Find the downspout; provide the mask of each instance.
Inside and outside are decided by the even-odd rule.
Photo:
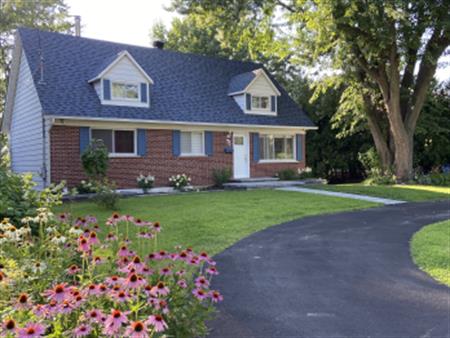
[[[44,184],[44,188],[49,187],[51,178],[50,173],[50,165],[51,167],[50,158],[50,137],[49,133],[52,125],[53,125],[54,119],[52,118],[46,118],[44,113],[42,111],[42,126],[43,148],[42,150],[43,154],[42,161],[43,159],[42,167],[42,171],[41,175],[43,179]]]

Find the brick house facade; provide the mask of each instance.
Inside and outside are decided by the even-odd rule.
[[[233,154],[223,151],[227,146],[227,132],[214,132],[214,147],[212,156],[185,157],[175,157],[172,153],[172,131],[165,129],[147,129],[147,154],[143,157],[115,157],[110,159],[108,173],[108,177],[116,183],[119,188],[136,188],[136,178],[140,173],[154,175],[156,179],[155,186],[167,186],[169,177],[176,174],[185,173],[191,177],[193,185],[200,186],[213,185],[212,174],[214,169],[223,168],[233,169]],[[51,157],[51,181],[55,183],[65,179],[70,187],[76,186],[82,180],[86,178],[82,168],[80,154],[80,129],[76,127],[54,125],[50,131]],[[295,170],[305,167],[305,160],[294,163],[258,163],[253,158],[253,144],[250,139],[250,171],[251,177],[263,177],[274,176],[278,171],[289,168]]]

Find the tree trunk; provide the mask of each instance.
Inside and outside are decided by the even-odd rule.
[[[405,182],[411,179],[413,175],[413,147],[414,145],[413,140],[413,136],[408,135],[405,137],[396,137],[401,139],[396,141],[395,164],[395,173],[398,181]],[[398,145],[401,144],[401,146]]]

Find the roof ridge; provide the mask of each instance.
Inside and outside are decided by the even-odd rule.
[[[123,46],[126,51],[126,47],[137,48],[147,50],[158,51],[162,52],[187,56],[191,56],[213,60],[228,62],[245,64],[249,64],[261,67],[264,67],[262,63],[252,61],[229,59],[224,57],[205,55],[196,53],[188,52],[183,52],[167,49],[159,49],[154,47],[148,46],[143,46],[118,42],[87,37],[77,36],[72,35],[64,33],[51,31],[42,30],[37,28],[32,28],[23,26],[16,29],[20,32],[23,31],[34,31],[40,33],[49,34],[53,34],[66,37],[72,39],[79,39],[88,40],[96,42],[105,43],[114,45],[119,46]]]

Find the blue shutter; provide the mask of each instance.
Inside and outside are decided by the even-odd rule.
[[[260,152],[259,147],[259,133],[252,133],[253,152],[253,159],[255,162],[259,162],[259,156]]]
[[[111,100],[111,89],[110,80],[106,79],[103,79],[103,99],[106,100]]]
[[[213,154],[213,132],[209,131],[205,131],[204,135],[205,139],[205,152],[207,156],[212,156]]]
[[[145,129],[138,129],[137,132],[137,154],[140,156],[145,156],[147,153],[147,130]]]
[[[79,128],[80,142],[80,154],[81,154],[85,151],[88,146],[90,142],[90,128],[88,127],[81,127]]]
[[[276,112],[276,103],[277,97],[275,96],[271,96],[271,112]]]
[[[302,161],[303,159],[303,138],[301,134],[296,134],[296,160],[298,161]]]
[[[145,83],[141,83],[140,86],[141,98],[141,102],[145,103],[148,102],[147,96],[148,98],[148,93],[147,84]]]
[[[180,154],[180,131],[178,130],[173,130],[172,135],[172,147],[173,155],[175,156],[179,156]]]
[[[246,98],[246,110],[251,110],[251,94],[247,93],[245,94]]]

